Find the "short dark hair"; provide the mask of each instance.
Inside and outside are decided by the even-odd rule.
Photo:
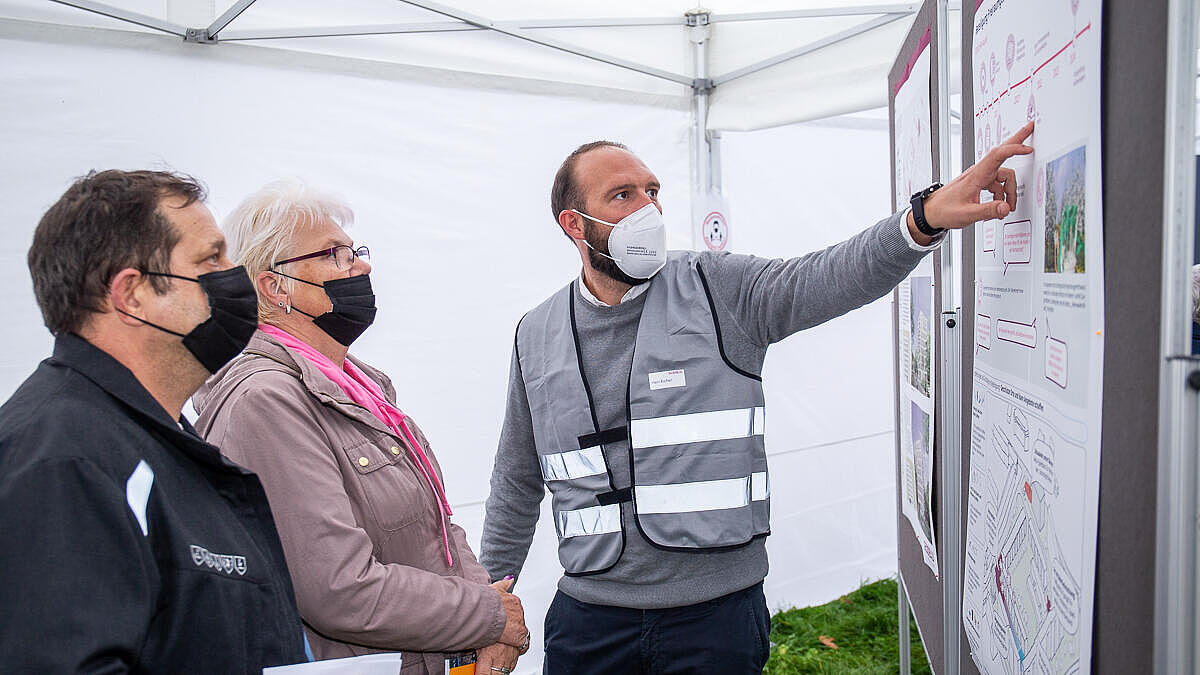
[[[581,156],[595,149],[606,147],[611,147],[629,151],[627,146],[618,142],[603,140],[598,140],[580,146],[569,155],[562,163],[555,176],[551,192],[551,202],[552,216],[557,223],[558,216],[562,211],[572,209],[582,209],[584,197],[575,175],[575,165]]]
[[[27,258],[35,293],[45,324],[52,334],[79,332],[91,314],[102,309],[112,278],[124,268],[169,272],[171,252],[181,237],[159,208],[163,198],[178,197],[184,200],[181,208],[206,199],[206,190],[195,178],[174,172],[105,170],[78,178],[43,216],[37,226]],[[168,279],[152,276],[149,281],[157,292],[166,292]]]

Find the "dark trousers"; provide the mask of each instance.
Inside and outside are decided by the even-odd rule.
[[[760,582],[752,587],[695,605],[666,609],[642,610],[584,603],[557,591],[545,618],[545,651],[544,674],[549,675],[711,673],[725,675],[760,674],[769,656],[770,619]]]

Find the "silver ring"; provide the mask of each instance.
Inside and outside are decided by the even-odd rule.
[[[505,675],[509,675],[512,671],[512,668],[491,666],[489,668],[493,671],[499,672]]]

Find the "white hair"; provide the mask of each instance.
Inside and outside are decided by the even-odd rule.
[[[223,228],[232,262],[245,266],[251,280],[255,279],[260,272],[270,270],[275,261],[308,252],[294,250],[293,245],[298,229],[329,221],[343,228],[353,223],[353,210],[341,199],[318,190],[296,178],[286,178],[269,183],[244,199],[225,219]],[[258,308],[260,321],[264,321],[279,311],[260,296]],[[294,290],[294,281],[285,277],[280,280],[284,288],[290,293]]]
[[[1192,308],[1193,323],[1200,324],[1200,264],[1192,266],[1192,282],[1191,286]]]

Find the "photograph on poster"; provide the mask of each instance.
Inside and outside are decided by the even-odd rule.
[[[910,331],[911,367],[911,385],[926,397],[930,397],[932,341],[931,330],[932,322],[932,279],[928,276],[914,276],[909,279],[911,290]]]
[[[927,541],[933,542],[930,500],[930,480],[932,472],[931,435],[929,415],[918,406],[916,402],[911,402],[911,425],[912,441],[915,454],[914,470],[916,475],[916,503],[919,522]]]
[[[1045,217],[1045,272],[1085,273],[1086,242],[1085,230],[1086,146],[1080,146],[1047,163],[1045,172],[1046,188]]]

